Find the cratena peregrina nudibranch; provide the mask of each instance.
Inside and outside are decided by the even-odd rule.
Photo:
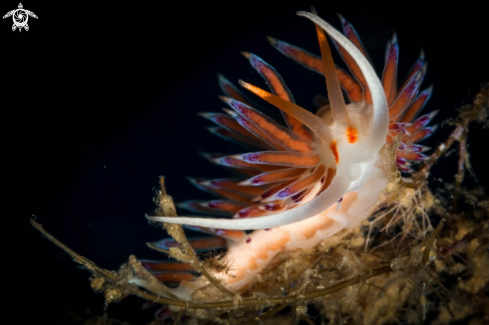
[[[250,281],[282,250],[305,249],[310,248],[341,230],[354,227],[367,218],[388,183],[387,174],[379,162],[379,150],[387,143],[393,143],[398,135],[402,140],[394,158],[400,171],[410,172],[410,161],[423,160],[425,147],[414,144],[430,135],[435,130],[425,126],[434,117],[433,113],[414,119],[431,95],[430,88],[418,94],[427,67],[421,54],[401,87],[397,86],[397,72],[398,48],[396,35],[388,42],[382,80],[377,76],[353,27],[341,16],[344,35],[313,13],[298,12],[299,16],[305,17],[315,23],[321,53],[320,57],[287,43],[269,38],[271,44],[283,54],[311,70],[325,76],[329,104],[319,104],[316,115],[298,106],[282,78],[275,69],[254,54],[242,53],[269,85],[270,92],[239,80],[240,85],[281,110],[286,126],[282,126],[253,107],[245,96],[223,77],[218,78],[226,97],[221,98],[231,109],[223,109],[228,114],[206,113],[201,115],[219,125],[211,130],[218,135],[263,150],[228,156],[213,154],[206,155],[212,162],[233,169],[248,177],[244,180],[233,179],[193,180],[194,185],[221,198],[220,200],[183,202],[180,207],[198,213],[234,216],[230,218],[147,216],[150,221],[181,224],[225,239],[228,247],[225,258],[232,261],[232,276],[218,275],[229,290],[237,290]],[[198,279],[188,279],[171,291],[179,297],[188,300],[193,291],[202,286]],[[350,71],[346,72],[334,64],[326,34],[330,37]],[[217,241],[211,237],[207,242],[203,239],[193,242],[200,248],[214,249]],[[165,249],[174,244],[170,240],[163,240],[155,244]],[[151,270],[160,268],[148,261],[145,265]],[[348,95],[350,103],[345,105],[343,91]],[[256,230],[249,235],[243,230]]]

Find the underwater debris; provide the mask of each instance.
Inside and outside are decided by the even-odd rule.
[[[436,230],[421,243],[411,248],[410,256],[392,258],[390,265],[382,265],[383,260],[377,256],[359,253],[361,246],[351,246],[354,238],[362,235],[359,229],[348,234],[340,234],[327,240],[311,250],[288,252],[278,256],[274,261],[260,276],[254,285],[246,290],[239,299],[229,300],[227,292],[222,292],[217,302],[198,303],[202,297],[195,298],[195,302],[187,302],[160,297],[168,294],[164,286],[149,273],[134,256],[116,272],[106,270],[97,266],[92,262],[78,255],[45,231],[35,220],[31,218],[31,224],[50,240],[70,255],[76,261],[92,272],[93,276],[91,283],[93,290],[104,293],[107,303],[117,302],[131,293],[154,303],[170,306],[177,313],[168,313],[177,319],[186,311],[187,316],[228,324],[233,320],[259,323],[268,319],[286,307],[295,305],[300,319],[306,317],[304,310],[309,303],[322,306],[329,319],[335,319],[338,307],[344,315],[351,311],[351,318],[360,321],[359,317],[365,313],[364,320],[366,324],[382,324],[392,318],[406,302],[414,303],[422,309],[422,315],[426,314],[428,300],[423,298],[432,292],[438,295],[452,315],[451,308],[440,292],[459,302],[471,305],[452,294],[440,283],[426,265],[434,261],[437,256],[436,251],[443,251],[448,256],[447,247],[454,247],[459,241],[435,250],[432,246],[445,221],[440,222]],[[263,297],[267,293],[286,283],[288,287],[282,295]],[[243,316],[255,313],[268,306],[272,307],[258,316],[250,317]],[[184,254],[174,254],[186,262],[192,260]],[[215,317],[216,311],[230,319],[225,320]],[[209,282],[218,288],[219,282],[212,278],[208,278]],[[486,266],[489,262],[488,254],[480,254],[485,257],[476,261],[485,260]],[[168,202],[163,190],[160,202]],[[373,303],[367,308],[368,296]],[[488,226],[483,231],[487,237]],[[372,299],[372,293],[378,298]],[[242,316],[235,319],[234,315]],[[484,279],[486,285],[489,279]],[[477,238],[471,233],[470,237]],[[406,285],[411,285],[410,290]]]

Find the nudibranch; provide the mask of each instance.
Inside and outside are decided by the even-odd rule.
[[[275,69],[254,54],[242,53],[271,88],[267,91],[240,80],[241,86],[281,110],[286,126],[281,125],[253,107],[252,102],[224,77],[219,77],[220,85],[226,96],[221,99],[232,109],[224,109],[225,113],[205,113],[201,115],[219,125],[211,132],[260,151],[234,155],[207,154],[208,159],[248,177],[243,179],[192,180],[194,185],[223,199],[208,201],[188,201],[180,204],[184,209],[198,213],[234,216],[230,218],[146,216],[151,221],[181,224],[219,237],[191,241],[197,248],[216,248],[224,241],[228,247],[225,258],[232,261],[233,276],[218,275],[229,290],[238,290],[255,276],[282,250],[307,249],[342,230],[354,227],[369,216],[388,183],[387,171],[380,164],[379,151],[386,144],[402,139],[393,159],[401,172],[410,172],[410,161],[423,160],[426,147],[414,144],[430,135],[435,129],[425,126],[433,118],[434,113],[414,119],[431,95],[431,87],[418,94],[426,69],[423,53],[401,86],[397,85],[398,48],[396,35],[388,42],[382,79],[378,78],[359,38],[350,23],[340,16],[344,35],[314,13],[300,11],[297,15],[309,18],[315,25],[320,47],[321,57],[279,40],[269,38],[270,43],[283,54],[311,70],[325,76],[329,102],[318,98],[316,115],[298,106],[282,78]],[[198,279],[181,277],[185,280],[171,292],[182,299],[189,299],[193,291],[203,285]],[[326,35],[330,36],[351,74],[334,65]],[[150,270],[164,270],[164,266],[148,261],[144,265]],[[166,238],[155,245],[167,249],[176,243]],[[346,104],[343,92],[347,95],[350,103]],[[256,230],[248,235],[244,230]]]

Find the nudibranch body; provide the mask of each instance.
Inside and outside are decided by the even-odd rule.
[[[194,185],[224,199],[209,201],[186,201],[179,206],[201,214],[233,215],[233,218],[179,217],[156,216],[147,218],[152,221],[182,224],[198,230],[219,236],[227,241],[228,250],[224,258],[232,262],[232,276],[216,274],[230,291],[236,291],[248,283],[282,250],[303,249],[310,248],[341,230],[355,227],[369,216],[388,183],[388,176],[379,160],[379,150],[387,143],[402,140],[394,158],[399,170],[409,172],[410,160],[422,160],[425,147],[414,144],[430,135],[434,129],[424,127],[435,114],[426,115],[412,121],[430,97],[431,89],[418,93],[426,68],[423,56],[417,61],[401,87],[397,85],[397,69],[398,49],[396,35],[388,44],[382,82],[377,76],[353,27],[341,16],[345,36],[313,13],[299,12],[298,16],[304,16],[315,23],[321,51],[321,58],[289,44],[270,38],[271,44],[282,53],[309,69],[325,76],[329,101],[317,99],[318,111],[314,114],[298,106],[283,80],[276,70],[254,54],[242,53],[269,85],[271,93],[240,80],[240,85],[280,109],[287,125],[282,126],[253,107],[253,103],[222,76],[218,79],[226,96],[221,99],[232,109],[223,109],[228,114],[202,113],[204,117],[216,123],[218,127],[211,129],[216,134],[247,146],[262,149],[249,153],[226,156],[215,154],[205,155],[209,160],[246,176],[246,180],[236,179],[192,180]],[[171,292],[182,299],[189,299],[191,294],[203,285],[197,278],[182,283]],[[326,36],[326,32],[332,39],[352,75],[334,65]],[[195,241],[202,247],[212,249],[216,244],[212,239]],[[156,246],[167,248],[175,243],[170,240],[161,240]],[[161,269],[148,261],[147,269]],[[343,90],[351,103],[345,104]],[[256,230],[247,235],[243,230]]]

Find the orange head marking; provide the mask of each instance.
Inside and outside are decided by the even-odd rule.
[[[338,164],[339,160],[339,156],[337,148],[336,140],[333,140],[331,143],[331,147],[330,145],[331,150],[335,157],[336,164]]]
[[[358,139],[358,133],[359,133],[357,129],[351,126],[346,129],[346,136],[349,143],[351,144],[355,143]]]

